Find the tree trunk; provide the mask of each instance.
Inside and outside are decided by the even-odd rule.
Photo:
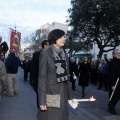
[[[101,60],[103,52],[103,50],[100,50],[98,54],[98,59],[100,59]]]

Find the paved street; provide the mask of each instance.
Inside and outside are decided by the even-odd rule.
[[[21,69],[19,69],[19,75],[18,73],[19,81],[19,94],[18,96],[10,97],[3,95],[2,96],[0,104],[0,120],[37,120],[36,114],[37,116],[36,99],[35,93],[27,80],[27,82],[24,82],[23,79],[23,74]],[[86,88],[86,98],[93,96],[97,99],[96,100],[95,102],[80,102],[78,108],[74,110],[69,105],[69,120],[120,120],[120,102],[118,103],[116,108],[119,115],[116,116],[114,115],[109,114],[107,111],[108,93],[103,91],[104,90],[96,90],[97,86],[93,85],[88,85],[90,86]],[[81,89],[80,87],[76,85],[76,92],[73,92],[75,98],[82,98],[81,95]]]

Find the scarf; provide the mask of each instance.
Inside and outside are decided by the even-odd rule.
[[[53,45],[51,46],[53,53],[53,54],[55,61],[56,74],[57,78],[57,82],[61,82],[66,81],[68,80],[67,67],[66,63],[66,59],[64,51],[62,48],[58,49],[54,46]]]

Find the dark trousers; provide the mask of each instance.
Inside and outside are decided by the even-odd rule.
[[[38,96],[38,92],[36,92],[36,97],[37,107],[39,110],[39,103]]]
[[[28,70],[24,70],[24,81],[26,81],[28,77]]]
[[[101,89],[104,83],[105,90],[108,90],[108,86],[107,77],[108,76],[100,74],[99,81],[99,89]]]
[[[108,106],[109,108],[108,109],[112,111],[116,111],[115,108],[116,104],[117,104],[119,99],[116,97],[115,98],[116,94],[115,96],[116,92],[115,91],[112,97],[110,102],[109,100]],[[111,97],[112,91],[111,87],[109,85],[109,99]]]
[[[82,86],[82,97],[85,97],[85,86]]]
[[[72,83],[72,90],[75,90],[75,83],[76,79],[75,81],[72,76],[70,76],[70,80]]]
[[[109,100],[108,107],[109,105],[109,110],[115,111],[115,107],[118,101],[119,100],[114,100],[114,99],[110,101]]]
[[[72,89],[75,90],[75,80],[72,80]]]

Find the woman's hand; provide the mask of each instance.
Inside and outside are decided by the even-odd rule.
[[[47,110],[47,106],[45,105],[40,105],[40,109],[44,111],[45,110]]]
[[[72,108],[76,109],[77,108],[79,103],[78,102],[76,99],[70,99],[72,100],[68,100],[68,102]]]

